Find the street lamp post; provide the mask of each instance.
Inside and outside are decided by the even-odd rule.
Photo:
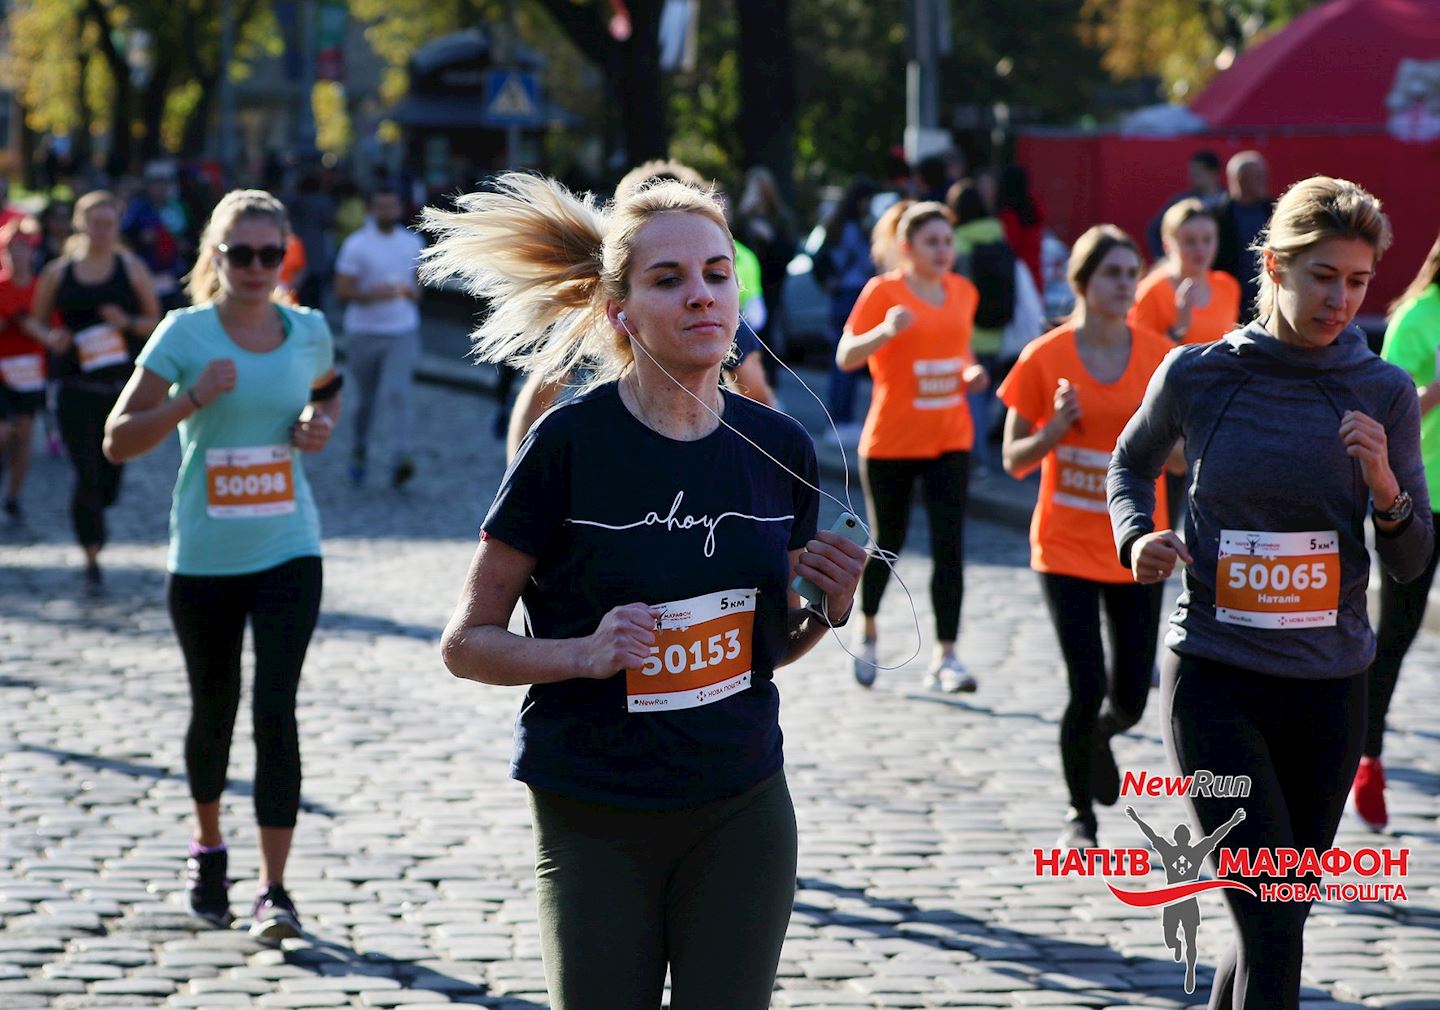
[[[941,57],[951,52],[949,0],[905,0],[907,40],[905,156],[912,165],[928,155],[942,152],[951,146],[950,133],[939,127],[939,74]]]
[[[235,108],[233,87],[230,74],[234,43],[234,25],[233,0],[222,0],[222,22],[219,76],[219,99],[218,132],[216,152],[226,188],[232,184],[234,173],[235,147],[234,141],[235,127]]]

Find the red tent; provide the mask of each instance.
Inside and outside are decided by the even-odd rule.
[[[1334,0],[1297,17],[1283,31],[1241,56],[1229,71],[1218,76],[1189,107],[1214,128],[1275,127],[1384,127],[1391,118],[1386,102],[1396,84],[1400,61],[1440,61],[1440,0]]]
[[[1368,316],[1380,315],[1418,269],[1440,226],[1436,181],[1440,179],[1440,0],[1334,0],[1297,18],[1282,31],[1243,55],[1189,106],[1209,127],[1199,131],[1167,136],[1134,136],[1119,132],[1033,130],[1020,135],[1016,158],[1029,169],[1038,196],[1049,211],[1051,227],[1067,242],[1097,222],[1114,222],[1139,238],[1156,210],[1186,185],[1186,161],[1196,150],[1211,149],[1223,159],[1247,147],[1259,150],[1269,162],[1274,191],[1313,174],[1335,175],[1359,182],[1380,196],[1394,224],[1395,242],[1383,262],[1363,311]]]

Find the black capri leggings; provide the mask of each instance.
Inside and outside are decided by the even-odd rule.
[[[103,387],[88,388],[61,383],[58,395],[58,418],[61,435],[74,472],[71,508],[72,523],[78,544],[99,547],[106,543],[105,510],[115,504],[119,496],[123,467],[106,459],[102,451],[105,421],[119,396],[120,388],[108,391]]]
[[[1111,584],[1051,573],[1040,573],[1042,590],[1057,635],[1067,671],[1069,699],[1060,724],[1060,744],[1063,767],[1071,805],[1084,814],[1093,808],[1092,769],[1094,748],[1136,724],[1144,713],[1152,677],[1164,591],[1161,585]],[[1107,674],[1099,611],[1103,602],[1110,646],[1110,668]]]
[[[964,522],[968,498],[969,452],[950,452],[933,459],[862,459],[861,480],[877,548],[899,554],[907,536],[913,487],[917,478],[923,481],[925,505],[929,522],[932,562],[930,588],[937,640],[949,642],[957,640],[964,587]],[[868,617],[876,616],[891,570],[883,561],[873,558],[867,564],[862,577],[861,612]]]
[[[1369,687],[1369,712],[1364,755],[1371,757],[1381,757],[1386,718],[1404,658],[1413,642],[1423,621],[1429,592],[1434,580],[1440,555],[1440,538],[1437,539],[1428,563],[1422,574],[1409,583],[1398,583],[1382,568],[1380,591],[1380,615],[1377,632],[1377,653],[1370,670]],[[1440,525],[1440,513],[1434,513],[1434,521]]]
[[[264,571],[236,576],[169,575],[167,589],[169,611],[184,656],[193,706],[185,746],[186,769],[192,797],[198,804],[218,801],[225,783],[234,725],[240,698],[241,649],[247,617],[252,625],[255,660],[253,716],[256,762],[253,795],[258,825],[288,829],[296,824],[300,796],[301,764],[295,709],[302,664],[317,621],[322,587],[322,562],[318,556],[296,558]]]
[[[636,810],[590,803],[539,790],[529,792],[535,838],[540,933],[550,999],[553,1010],[660,1010],[667,962],[671,980],[670,1010],[764,1010],[770,1006],[773,984],[793,905],[797,859],[797,832],[793,806],[782,771],[743,795],[677,811]]]
[[[1162,663],[1162,703],[1167,752],[1182,775],[1205,769],[1217,775],[1247,775],[1253,784],[1248,798],[1189,797],[1186,801],[1203,834],[1213,833],[1242,806],[1246,818],[1225,835],[1219,847],[1231,849],[1289,848],[1325,850],[1333,842],[1361,754],[1366,716],[1366,678],[1363,673],[1336,681],[1275,677],[1168,651]],[[1223,893],[1234,925],[1236,942],[1217,967],[1210,1002],[1210,1010],[1299,1010],[1304,925],[1311,906],[1306,902],[1265,901],[1235,889]],[[1263,878],[1238,878],[1251,885],[1273,881]]]

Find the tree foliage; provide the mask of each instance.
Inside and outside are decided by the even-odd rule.
[[[1104,67],[1119,78],[1152,74],[1160,77],[1170,95],[1179,98],[1195,94],[1217,73],[1227,67],[1238,53],[1258,43],[1307,9],[1317,6],[1321,0],[1092,0],[1085,0],[1083,11],[1085,37],[1104,54]]]
[[[221,0],[26,0],[13,4],[8,20],[10,45],[2,76],[17,91],[29,129],[66,134],[108,135],[112,170],[125,170],[134,161],[192,145],[203,133],[220,75]],[[243,77],[250,61],[280,51],[279,33],[268,4],[257,0],[234,0],[236,43],[232,76]]]

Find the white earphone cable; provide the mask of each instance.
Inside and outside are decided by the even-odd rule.
[[[785,368],[816,401],[824,412],[841,452],[844,474],[844,501],[805,479],[729,423],[707,403],[672,376],[649,351],[628,324],[628,318],[622,310],[616,317],[635,346],[675,385],[697,402],[721,424],[746,442],[792,477],[854,515],[873,543],[875,538],[869,526],[861,520],[851,498],[848,458],[834,421],[819,396],[755,334],[748,324],[741,321],[760,345]],[[922,639],[917,610],[911,593],[896,567],[900,555],[882,550],[877,546],[870,554],[884,563],[904,591],[911,610],[916,645],[909,656],[897,666],[876,665],[876,669],[890,671],[903,668],[920,653]],[[842,650],[854,659],[862,660],[847,648],[835,628],[831,628],[831,633]],[[822,614],[828,622],[828,600],[822,600]]]

